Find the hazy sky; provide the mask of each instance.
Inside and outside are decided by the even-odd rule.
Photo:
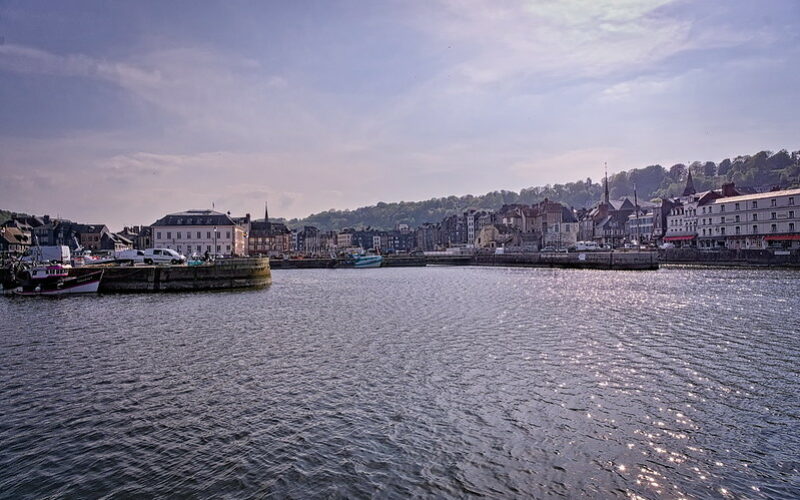
[[[618,0],[221,1],[42,2],[0,0],[0,208],[55,214],[90,223],[104,222],[117,231],[124,224],[150,224],[165,213],[212,206],[237,214],[261,214],[268,198],[271,216],[300,217],[329,208],[353,208],[381,201],[418,200],[453,194],[480,193],[601,176],[604,160],[612,172],[653,164],[713,160],[763,149],[800,148],[800,0],[720,1]]]

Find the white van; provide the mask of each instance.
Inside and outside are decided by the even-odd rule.
[[[591,241],[580,241],[575,244],[575,251],[597,251],[602,250],[600,246],[597,242]]]
[[[134,263],[144,263],[145,259],[145,250],[140,250],[130,249],[126,250],[118,251],[114,253],[114,259],[119,260],[130,261]]]
[[[150,249],[143,250],[143,262],[146,264],[181,264],[186,262],[186,257],[172,249],[160,248],[156,248]]]

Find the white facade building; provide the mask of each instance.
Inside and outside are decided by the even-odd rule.
[[[699,216],[699,246],[708,248],[723,247],[738,249],[758,249],[771,248],[800,249],[800,189],[795,189],[720,198],[701,208]]]
[[[190,210],[183,212],[169,214],[155,222],[152,226],[152,239],[154,248],[170,248],[188,256],[194,253],[227,256],[235,255],[242,256],[247,254],[247,234],[246,227],[235,222],[231,217],[226,214],[210,210]]]

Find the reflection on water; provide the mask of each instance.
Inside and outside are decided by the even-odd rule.
[[[271,288],[249,292],[85,297],[60,300],[0,299],[0,496],[11,498],[53,496],[192,496],[361,497],[566,496],[652,498],[791,498],[800,496],[800,320],[800,274],[786,271],[681,270],[635,273],[568,270],[436,267],[409,269],[275,271]]]

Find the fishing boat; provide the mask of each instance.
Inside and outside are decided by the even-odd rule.
[[[354,268],[375,268],[380,267],[383,261],[383,257],[379,255],[351,255],[350,257],[352,260]]]
[[[51,264],[35,265],[21,272],[18,276],[20,284],[12,290],[14,294],[24,296],[55,296],[71,294],[97,293],[104,270],[76,273],[71,266],[57,263],[49,263]]]

